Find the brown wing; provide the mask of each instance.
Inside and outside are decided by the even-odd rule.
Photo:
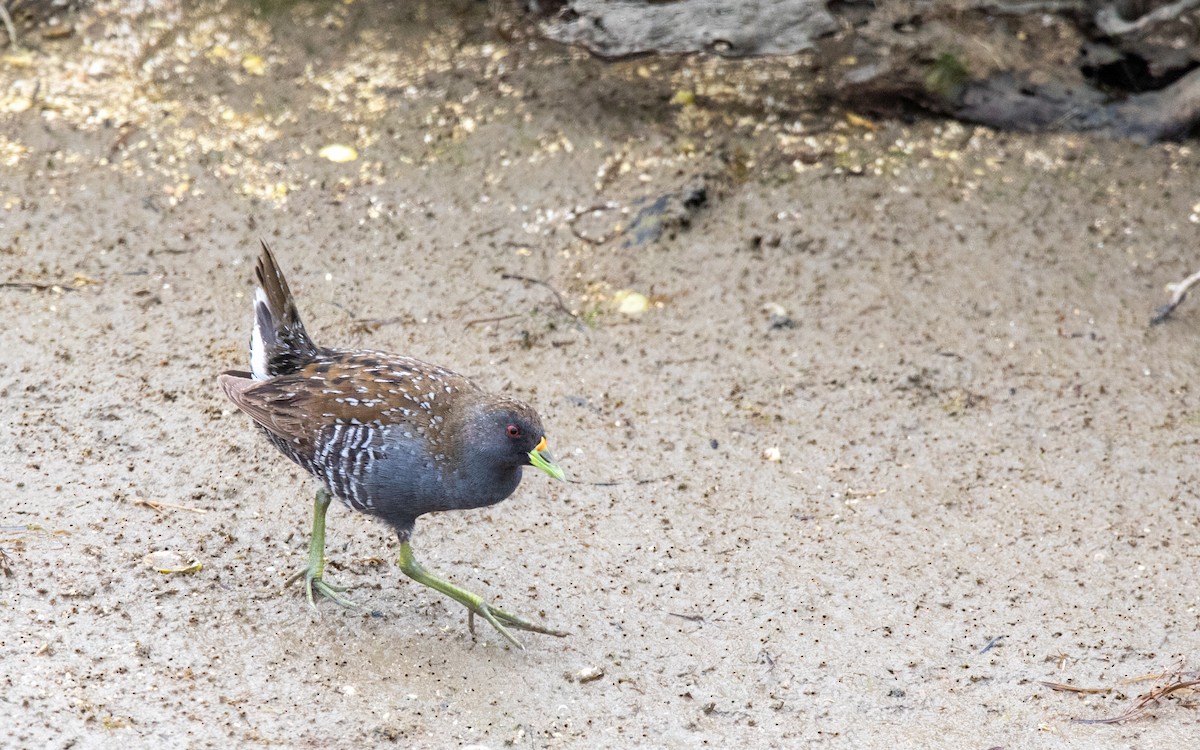
[[[452,394],[460,402],[469,401],[479,388],[458,374],[415,359],[371,352],[326,351],[296,372],[264,380],[253,380],[238,372],[227,373],[218,378],[222,388],[238,408],[271,433],[293,444],[303,445],[316,438],[323,428],[337,423],[354,424],[406,424],[431,437],[439,431],[446,418]]]
[[[310,434],[306,428],[308,413],[303,404],[301,394],[277,387],[276,379],[261,381],[248,377],[249,373],[230,371],[219,376],[218,382],[226,394],[239,410],[247,414],[258,424],[273,434],[288,441],[298,437],[305,441]]]

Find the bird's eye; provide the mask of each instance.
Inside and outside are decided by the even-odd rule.
[[[521,436],[522,432],[518,426],[514,425],[509,425],[506,430],[507,434],[510,438],[517,438]]]

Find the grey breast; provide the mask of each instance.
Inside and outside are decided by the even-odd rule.
[[[392,427],[391,438],[386,441],[380,458],[372,464],[366,480],[366,489],[374,504],[371,512],[398,522],[408,522],[425,513],[476,508],[498,503],[512,494],[521,481],[521,467],[490,467],[467,458],[454,464],[447,455],[433,451],[421,435],[401,427]]]
[[[425,513],[449,509],[445,498],[454,491],[448,480],[449,473],[444,455],[432,451],[426,437],[409,425],[389,425],[383,429],[383,439],[374,459],[367,467],[362,479],[364,496],[370,499],[371,507],[364,510],[386,517],[398,519],[413,519]]]

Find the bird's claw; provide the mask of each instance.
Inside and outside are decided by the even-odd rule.
[[[339,605],[351,609],[356,609],[360,606],[340,594],[348,590],[348,587],[339,586],[326,582],[323,578],[322,573],[314,571],[311,567],[305,566],[291,576],[285,584],[285,588],[303,577],[305,584],[305,589],[309,606],[312,610],[317,611],[316,600],[317,595],[330,599]]]
[[[511,628],[561,637],[568,635],[564,632],[553,630],[526,620],[506,611],[488,604],[481,596],[453,584],[432,574],[421,566],[414,558],[410,543],[406,540],[401,543],[400,567],[403,573],[417,582],[433,589],[460,603],[468,609],[470,631],[474,636],[474,616],[479,615],[495,628],[513,647],[523,650],[523,645],[507,629]]]
[[[560,637],[566,637],[567,633],[536,624],[485,602],[481,599],[467,604],[468,610],[468,627],[473,637],[475,635],[474,618],[476,613],[494,627],[510,644],[519,649],[524,650],[524,646],[507,629],[511,628]]]

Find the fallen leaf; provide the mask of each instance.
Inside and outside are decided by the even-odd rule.
[[[620,290],[613,295],[613,302],[616,306],[618,312],[628,315],[638,315],[645,312],[649,307],[650,302],[648,297],[638,292],[627,290]]]
[[[264,75],[266,66],[264,61],[259,55],[253,54],[249,54],[243,57],[241,65],[244,71],[250,75],[259,76]]]
[[[870,131],[874,131],[878,130],[878,126],[872,121],[856,114],[852,112],[848,112],[845,116],[846,121],[851,125],[863,128]]]
[[[679,90],[673,95],[671,102],[676,105],[683,106],[690,106],[695,104],[695,94],[689,90]]]

